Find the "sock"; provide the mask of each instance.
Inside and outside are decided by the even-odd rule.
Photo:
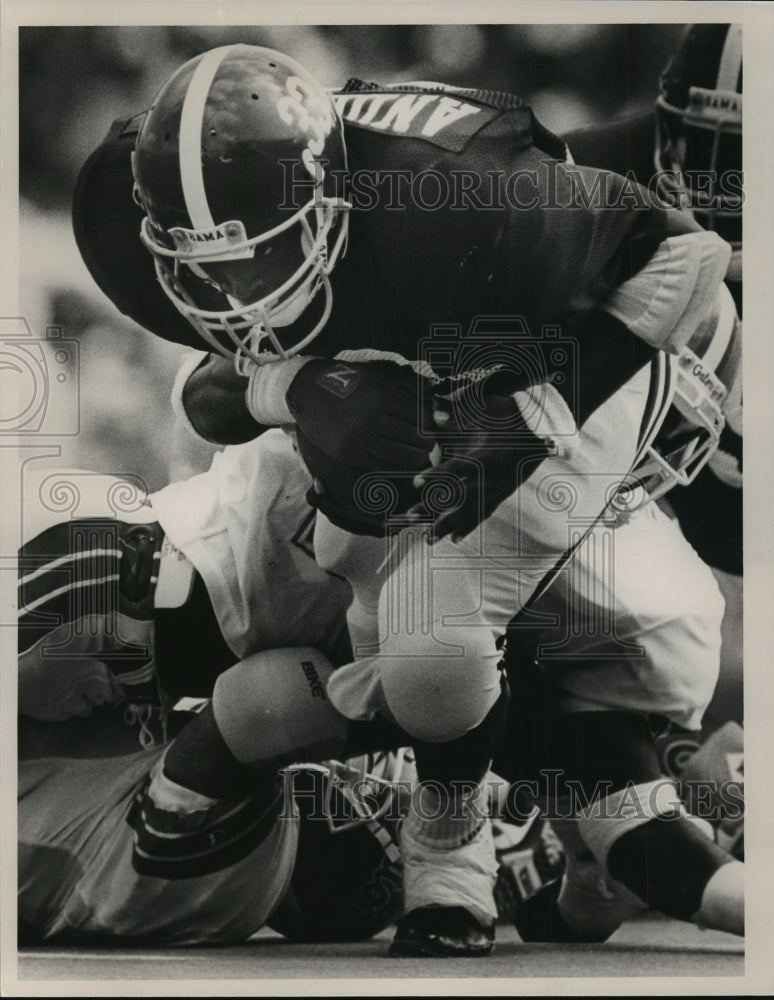
[[[497,916],[493,893],[498,868],[489,816],[489,797],[487,787],[480,783],[467,793],[451,796],[439,785],[430,783],[422,786],[412,797],[411,808],[402,825],[400,839],[404,871],[405,912],[429,906],[464,907],[483,925],[491,926]]]
[[[413,798],[411,808],[405,820],[405,826],[416,843],[430,849],[441,850],[458,848],[472,841],[488,819],[490,810],[488,786],[483,784],[472,786],[456,795],[451,795],[439,784],[429,782],[419,785]]]
[[[214,799],[237,799],[250,794],[256,790],[261,777],[256,770],[238,761],[228,748],[221,735],[210,704],[191,720],[169,747],[164,761],[163,774],[173,782],[189,790]],[[273,770],[270,778],[273,782]]]

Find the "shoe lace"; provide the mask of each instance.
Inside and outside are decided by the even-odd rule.
[[[158,720],[162,735],[161,744],[168,742],[167,729],[168,711],[166,705],[140,704],[130,703],[124,709],[123,718],[127,725],[139,724],[138,738],[141,748],[146,749],[157,746],[157,741],[151,726],[154,715],[158,715]]]

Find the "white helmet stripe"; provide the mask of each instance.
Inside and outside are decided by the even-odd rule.
[[[732,24],[729,28],[721,56],[716,87],[720,90],[733,92],[737,91],[739,74],[742,62],[742,49],[743,45],[742,24]]]
[[[220,65],[231,46],[224,46],[206,52],[200,61],[190,81],[183,105],[180,127],[179,160],[182,188],[187,210],[194,229],[203,230],[210,229],[215,225],[206,196],[202,165],[202,125],[207,99],[212,82]]]

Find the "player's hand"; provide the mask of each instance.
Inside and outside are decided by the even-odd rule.
[[[306,439],[301,431],[296,431],[298,449],[313,477],[313,482],[306,494],[307,503],[323,514],[334,524],[352,534],[380,537],[386,534],[388,514],[397,512],[393,503],[369,505],[368,498],[374,492],[366,485],[375,480],[383,484],[385,490],[389,493],[390,487],[386,473],[369,473],[360,468],[338,463],[332,466],[328,458]],[[403,482],[403,490],[406,495],[403,505],[404,512],[413,499],[413,491],[410,472]],[[327,469],[323,478],[314,472]]]
[[[370,471],[390,470],[417,471],[426,465],[434,442],[421,432],[431,424],[432,392],[425,390],[424,379],[407,366],[388,361],[352,362],[312,359],[302,367],[291,383],[285,399],[304,438],[332,462]]]
[[[298,448],[315,483],[306,498],[337,526],[356,534],[384,535],[388,515],[404,512],[413,501],[412,474],[427,467],[435,439],[423,429],[432,426],[432,394],[410,367],[386,361],[357,363],[313,359],[298,372],[287,393],[287,402],[295,418]]]
[[[436,541],[451,535],[453,541],[457,541],[470,533],[493,513],[521,484],[551,452],[550,444],[534,435],[527,427],[517,403],[511,396],[490,395],[481,401],[472,426],[462,426],[454,411],[441,402],[433,417],[449,443],[444,444],[440,462],[424,470],[413,479],[417,491],[431,491],[435,481],[441,489],[448,488],[450,476],[461,485],[461,502],[454,508],[434,516],[419,499],[408,511],[409,518],[426,521],[432,519],[432,539]]]
[[[721,434],[718,448],[709,460],[709,467],[718,479],[728,486],[741,489],[742,485],[743,453],[743,438],[726,424]]]

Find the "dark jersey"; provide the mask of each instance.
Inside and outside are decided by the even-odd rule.
[[[465,333],[478,315],[522,316],[534,336],[546,325],[564,324],[572,313],[597,302],[648,259],[664,235],[665,222],[652,208],[622,206],[620,180],[608,174],[589,200],[603,201],[608,194],[616,208],[581,204],[580,183],[590,193],[599,175],[583,170],[574,173],[564,164],[564,145],[537,126],[531,111],[512,95],[428,92],[420,88],[405,92],[380,89],[342,94],[335,99],[344,122],[354,207],[350,220],[350,252],[333,275],[334,313],[319,342],[338,348],[357,346],[387,348],[414,358],[417,344],[438,324],[458,324]],[[431,121],[443,113],[445,101],[448,124],[436,128]],[[358,197],[358,187],[368,182],[372,196]]]
[[[740,486],[724,480],[708,465],[701,471],[691,485],[671,490],[668,501],[678,518],[684,534],[700,555],[710,566],[735,574],[741,574],[743,565],[742,510],[742,491]],[[651,111],[638,115],[571,132],[563,136],[576,163],[630,174],[647,188],[654,173],[655,117]],[[742,437],[727,426],[722,433],[720,447],[723,463],[742,473]],[[741,316],[741,282],[729,282],[729,286]]]
[[[600,169],[611,170],[621,175],[633,175],[642,186],[648,187],[655,170],[654,162],[655,136],[655,118],[652,110],[617,119],[594,126],[572,131],[563,136],[576,163]]]
[[[596,309],[612,289],[638,271],[665,237],[694,228],[677,214],[653,206],[633,184],[615,174],[565,164],[563,143],[538,125],[530,109],[513,95],[407,86],[387,89],[352,82],[335,97],[345,128],[351,199],[349,250],[332,275],[333,314],[313,345],[314,354],[331,355],[345,348],[378,348],[416,359],[430,335],[441,325],[466,337],[480,317],[522,317],[530,337],[540,340],[544,327],[559,328],[578,343],[573,380],[584,384],[582,419],[644,363],[646,351],[616,320]],[[156,281],[152,258],[139,241],[142,211],[132,198],[131,154],[140,116],[116,125],[83,167],[75,195],[74,224],[79,247],[98,284],[121,310],[155,334],[176,342],[201,347],[198,335],[170,303]]]

